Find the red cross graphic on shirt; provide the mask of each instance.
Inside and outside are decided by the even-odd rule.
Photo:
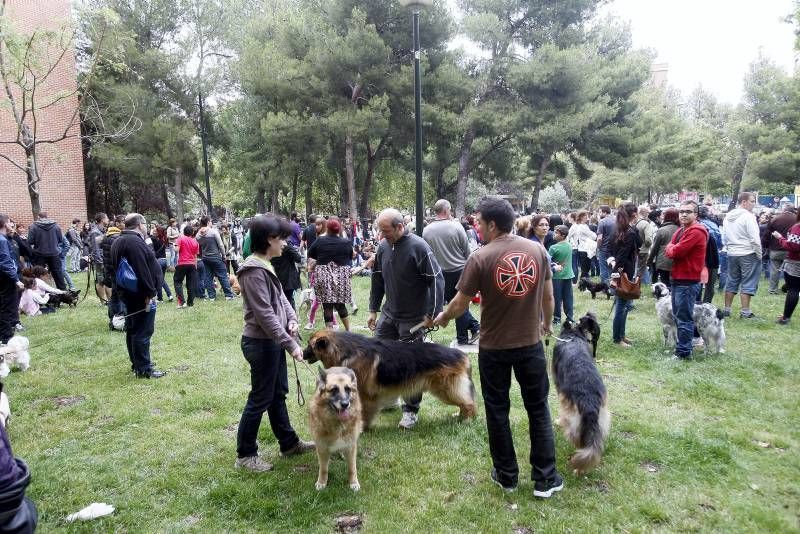
[[[522,252],[511,252],[502,257],[498,262],[495,274],[495,279],[498,289],[507,296],[511,298],[523,298],[535,286],[538,280],[537,266],[532,257]]]

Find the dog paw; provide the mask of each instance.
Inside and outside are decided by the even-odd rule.
[[[315,483],[315,487],[317,491],[319,491],[325,489],[327,485],[327,483],[323,483],[318,481]]]
[[[350,484],[350,489],[354,491],[354,492],[358,492],[360,489],[360,485],[358,481],[357,481]]]

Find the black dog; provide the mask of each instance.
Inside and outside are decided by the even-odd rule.
[[[593,301],[595,299],[597,293],[605,293],[607,297],[607,301],[611,296],[610,288],[606,283],[600,282],[595,283],[589,277],[584,277],[579,280],[578,288],[581,292],[587,290],[591,293]]]
[[[586,473],[599,464],[610,427],[610,413],[607,407],[607,392],[593,359],[600,330],[596,317],[588,312],[578,323],[565,322],[553,352],[552,369],[554,380],[560,403],[559,422],[567,439],[578,449],[570,458],[569,463],[577,475]],[[593,352],[590,352],[590,342],[593,346]]]
[[[50,294],[49,297],[48,304],[58,309],[62,303],[70,307],[76,307],[79,301],[79,295],[81,291],[80,289],[76,290],[68,290],[62,294]]]

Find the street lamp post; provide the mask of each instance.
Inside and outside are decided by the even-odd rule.
[[[415,93],[415,164],[416,186],[416,232],[418,236],[422,236],[424,219],[423,208],[422,146],[421,94],[420,42],[419,19],[421,8],[431,6],[434,0],[399,0],[400,5],[411,8],[413,16],[413,34]]]

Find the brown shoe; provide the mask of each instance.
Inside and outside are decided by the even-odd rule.
[[[261,459],[258,455],[240,458],[236,458],[235,467],[252,471],[253,472],[266,472],[273,469],[273,465]]]
[[[296,445],[289,449],[280,453],[281,457],[289,457],[299,455],[311,451],[315,450],[315,443],[311,441],[305,441],[300,439]]]

